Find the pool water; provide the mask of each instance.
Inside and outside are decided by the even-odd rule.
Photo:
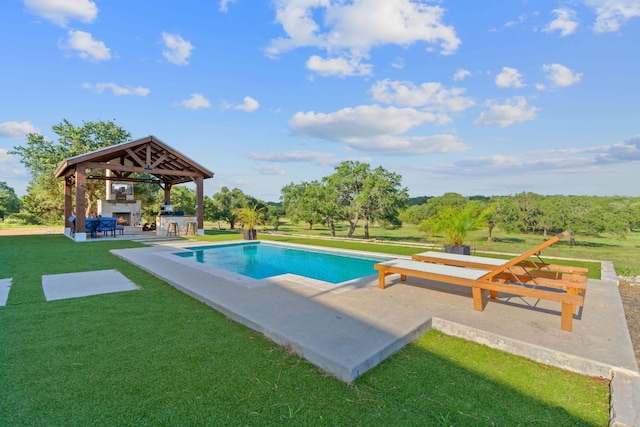
[[[306,250],[266,244],[259,242],[185,248],[192,252],[175,254],[181,257],[192,258],[197,262],[210,265],[257,279],[263,279],[289,273],[307,277],[335,284],[375,274],[374,264],[388,260],[388,258],[380,257],[349,256],[315,250]]]

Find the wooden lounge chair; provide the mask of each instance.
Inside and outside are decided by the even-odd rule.
[[[561,266],[546,263],[538,256],[541,250],[550,246],[562,238],[568,236],[570,232],[566,231],[510,260],[428,252],[414,255],[412,260],[394,260],[377,264],[373,267],[379,271],[379,288],[384,289],[386,276],[399,273],[403,282],[408,276],[465,286],[472,288],[474,308],[480,311],[484,310],[482,296],[484,291],[489,291],[491,298],[497,298],[498,292],[559,302],[561,306],[561,330],[572,331],[572,320],[578,306],[584,306],[588,270],[584,268]],[[538,257],[538,261],[528,260],[534,255]]]

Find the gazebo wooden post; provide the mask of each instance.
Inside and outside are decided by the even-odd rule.
[[[196,204],[197,226],[197,235],[204,235],[204,199],[203,192],[204,194],[203,185],[204,180],[202,176],[198,176],[195,180],[196,186]]]
[[[72,188],[74,181],[72,176],[65,176],[64,201],[64,211],[65,235],[70,236],[71,234],[71,228],[73,225],[69,220],[69,218],[72,214],[73,203],[72,200]]]
[[[171,197],[170,193],[171,193],[172,184],[168,183],[166,183],[164,187],[164,204],[166,205],[170,205],[171,203]]]
[[[85,201],[86,175],[84,165],[77,165],[75,172],[76,194],[76,229],[75,240],[86,240],[85,223],[86,210]]]

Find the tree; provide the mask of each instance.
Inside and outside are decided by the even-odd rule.
[[[54,178],[54,172],[64,159],[83,154],[127,141],[131,137],[130,133],[121,128],[111,121],[85,122],[80,127],[76,127],[64,118],[60,124],[52,126],[53,131],[58,135],[58,142],[47,141],[42,135],[33,133],[28,135],[26,145],[14,147],[10,154],[18,155],[32,177],[25,200],[25,206],[27,210],[44,218],[52,220],[62,215],[64,184]],[[86,187],[86,203],[88,215],[95,214],[97,200],[104,197],[104,180],[87,180]]]
[[[362,199],[358,197],[363,190],[365,177],[370,173],[370,168],[368,164],[355,161],[344,161],[335,168],[335,173],[327,177],[323,178],[323,183],[331,189],[332,200],[337,218],[349,223],[349,230],[346,237],[351,237],[353,234],[362,214],[362,209],[361,205]]]
[[[173,211],[183,211],[187,215],[196,215],[196,191],[183,185],[179,186],[175,186],[171,188],[171,202]]]
[[[0,219],[4,220],[6,215],[19,212],[21,207],[21,203],[18,197],[17,197],[13,188],[8,186],[6,182],[0,181]]]
[[[237,220],[237,210],[248,205],[252,199],[254,201],[256,200],[244,194],[240,189],[236,188],[229,190],[226,186],[221,188],[220,192],[213,195],[212,204],[205,204],[205,209],[210,209],[206,216],[215,220],[223,220],[229,223],[231,229],[235,229],[235,224]]]
[[[313,225],[323,220],[323,218],[320,213],[321,209],[320,205],[322,202],[320,195],[322,184],[316,181],[310,183],[305,182],[298,184],[291,183],[281,189],[281,200],[287,216],[293,223],[303,222],[309,224],[309,230],[313,229]]]
[[[388,226],[397,227],[401,226],[402,224],[399,218],[399,213],[401,209],[405,208],[408,197],[408,193],[407,189],[401,187],[401,175],[390,172],[379,166],[364,178],[362,192],[357,196],[361,207],[363,217],[365,221],[364,230],[364,238],[369,238],[369,225],[377,222]]]

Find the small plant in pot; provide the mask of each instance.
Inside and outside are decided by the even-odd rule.
[[[252,206],[245,207],[238,209],[235,213],[238,221],[243,227],[243,239],[248,240],[257,240],[257,230],[254,228],[258,225],[263,225],[265,222],[263,215],[264,207],[258,208],[257,204]]]
[[[468,255],[472,253],[469,245],[464,244],[470,232],[478,229],[487,223],[487,218],[491,211],[490,207],[485,208],[479,202],[470,202],[462,206],[445,206],[433,217],[420,223],[417,229],[430,233],[443,233],[445,237],[444,246],[445,252]]]

